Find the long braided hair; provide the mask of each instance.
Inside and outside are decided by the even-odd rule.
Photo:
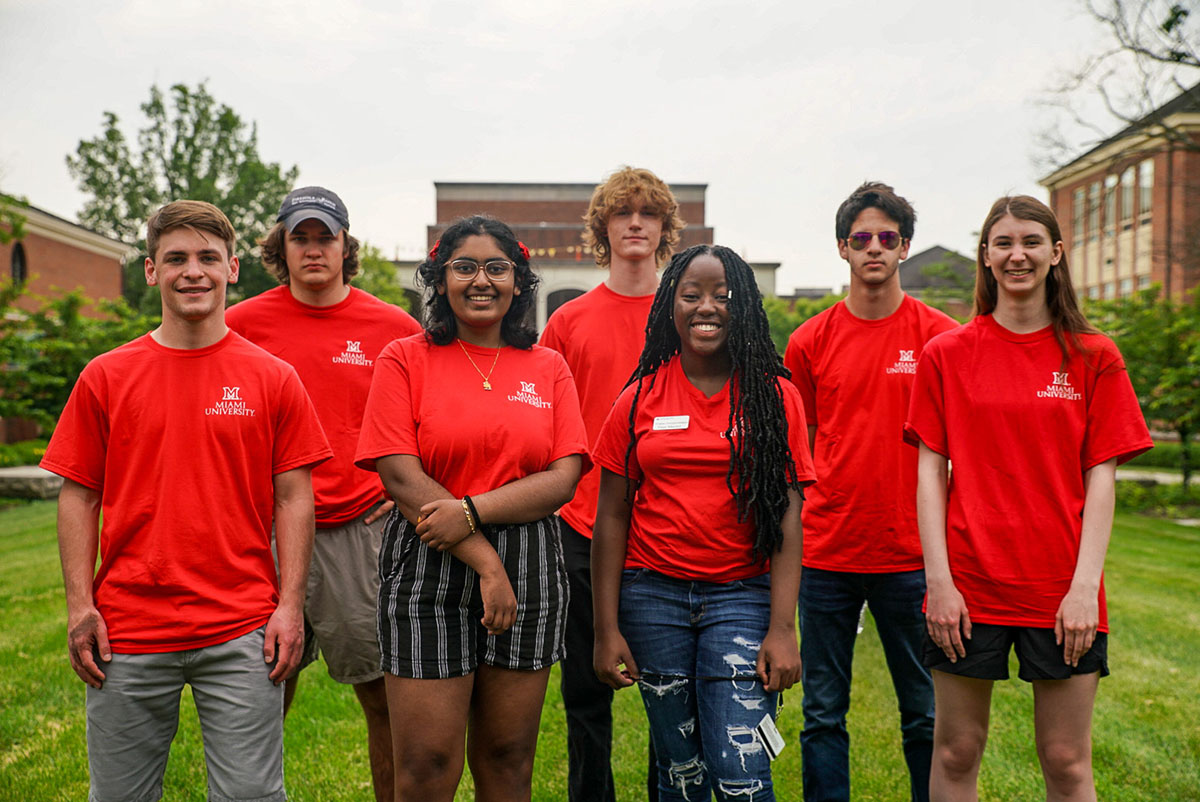
[[[729,318],[726,345],[731,363],[729,419],[725,435],[730,447],[730,460],[725,482],[737,503],[739,523],[752,518],[755,528],[754,554],[762,562],[782,546],[781,520],[789,504],[788,489],[801,491],[788,438],[788,423],[778,379],[790,379],[790,371],[784,366],[770,336],[768,322],[751,267],[733,251],[723,246],[697,245],[675,255],[665,269],[648,316],[644,349],[629,383],[637,385],[629,416],[629,443],[625,458],[625,476],[637,440],[634,424],[638,403],[647,379],[649,390],[654,386],[658,369],[680,352],[680,340],[671,316],[678,282],[692,260],[703,253],[716,257],[725,269]]]

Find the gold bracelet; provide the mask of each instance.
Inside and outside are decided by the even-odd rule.
[[[476,525],[467,502],[465,498],[461,502],[463,510],[469,526],[470,534],[476,534]]]

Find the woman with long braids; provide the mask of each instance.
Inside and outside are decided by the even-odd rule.
[[[1091,757],[1091,716],[1100,676],[1107,675],[1107,623],[1102,572],[1113,520],[1115,467],[1153,445],[1117,346],[1087,323],[1076,302],[1058,222],[1046,204],[1025,195],[998,199],[984,221],[978,246],[974,319],[928,342],[917,368],[904,438],[919,446],[917,511],[927,579],[925,664],[933,670],[936,710],[931,777],[931,800],[976,800],[978,773],[986,741],[993,681],[1008,678],[1009,653],[1015,646],[1021,679],[1033,683],[1035,741],[1049,800],[1095,801]]]
[[[751,268],[729,248],[701,245],[676,255],[664,272],[647,321],[645,346],[631,381],[615,403],[592,454],[602,473],[592,559],[596,636],[593,665],[600,679],[616,689],[638,682],[657,754],[659,800],[773,800],[769,750],[756,726],[772,727],[779,693],[798,681],[800,664],[794,623],[800,574],[802,486],[814,480],[801,401],[775,349]]]
[[[452,223],[417,270],[427,294],[425,332],[388,344],[376,362],[356,459],[360,467],[377,470],[397,504],[386,525],[380,558],[379,635],[391,726],[397,800],[452,800],[461,776],[465,750],[479,799],[528,801],[540,715],[551,665],[562,658],[568,586],[555,511],[571,498],[587,457],[586,435],[572,378],[559,353],[536,345],[529,319],[538,280],[530,268],[528,251],[503,222],[478,215]]]

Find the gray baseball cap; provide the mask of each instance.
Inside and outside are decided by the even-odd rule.
[[[284,223],[289,232],[294,230],[297,225],[307,219],[315,219],[325,224],[334,235],[349,228],[348,210],[338,195],[330,190],[319,186],[310,186],[295,189],[286,196],[280,208],[277,221]]]

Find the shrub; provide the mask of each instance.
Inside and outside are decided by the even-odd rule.
[[[44,454],[48,440],[41,439],[39,440],[31,440],[10,444],[0,444],[0,468],[32,465],[36,465]]]

